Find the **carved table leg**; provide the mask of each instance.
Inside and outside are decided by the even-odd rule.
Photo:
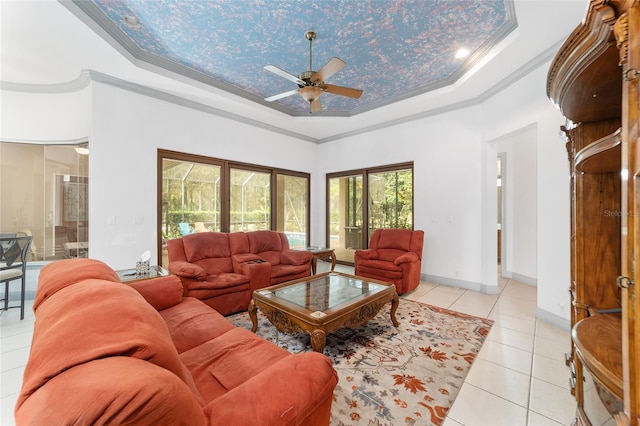
[[[257,330],[258,325],[257,318],[257,307],[253,299],[251,299],[251,300],[248,307],[248,312],[252,322],[252,330],[251,330],[254,334]]]
[[[336,264],[336,257],[335,252],[333,249],[330,256],[331,260],[331,271],[334,271]]]
[[[316,352],[323,353],[323,350],[326,343],[326,335],[324,331],[320,329],[315,329],[310,333],[312,350]]]
[[[399,324],[395,317],[396,312],[399,305],[399,297],[395,293],[391,302],[392,303],[391,308],[390,314],[392,322],[396,328],[400,325]]]

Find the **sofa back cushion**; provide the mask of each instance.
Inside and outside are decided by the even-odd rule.
[[[243,254],[250,253],[249,246],[249,241],[246,233],[242,232],[234,232],[228,234],[229,242],[231,253],[233,255]]]
[[[182,238],[184,247],[184,251],[187,261],[202,267],[209,275],[214,275],[233,272],[233,268],[229,243],[228,234],[216,232],[204,232],[187,235]]]
[[[280,233],[275,231],[254,231],[246,234],[249,242],[249,248],[250,252],[258,255],[263,259],[273,265],[281,264],[281,254],[282,250],[289,247],[284,247]]]
[[[195,390],[192,377],[181,362],[166,325],[159,313],[135,290],[126,285],[97,279],[86,279],[63,288],[42,302],[37,312],[29,360],[25,369],[23,384],[18,400],[18,406],[48,382],[64,372],[94,360],[120,356],[137,358],[156,365],[172,373],[188,386]],[[40,284],[47,288],[48,274],[40,278]],[[69,274],[69,281],[75,280],[72,270]],[[54,269],[58,261],[49,265]],[[194,395],[197,399],[201,399],[198,393]],[[89,262],[88,258],[79,260]]]
[[[78,282],[91,278],[110,281],[119,283],[120,279],[113,269],[101,261],[94,259],[83,259],[77,258],[61,260],[46,265],[40,270],[37,292],[34,300],[33,309],[35,313],[40,305],[53,295],[59,291]]]
[[[378,253],[379,259],[383,260],[392,261],[396,258],[407,252],[414,252],[420,260],[422,257],[424,233],[422,230],[396,229],[377,229],[372,235],[369,248],[377,249]]]

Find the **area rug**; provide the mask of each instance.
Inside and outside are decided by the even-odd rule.
[[[494,321],[460,313],[401,298],[396,315],[400,327],[394,327],[390,319],[390,304],[386,305],[368,324],[357,329],[342,329],[328,335],[324,354],[330,357],[339,376],[339,382],[334,393],[331,424],[335,426],[358,425],[441,425],[458,393],[460,388]],[[307,334],[280,334],[262,314],[258,312],[258,334],[292,353],[311,351],[310,340]],[[251,320],[245,311],[227,318],[237,326],[251,329]]]

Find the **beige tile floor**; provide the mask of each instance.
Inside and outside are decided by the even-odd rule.
[[[481,351],[473,365],[445,422],[444,426],[470,426],[569,425],[574,417],[576,403],[568,389],[569,372],[564,363],[564,354],[569,348],[570,334],[535,318],[536,291],[534,287],[512,280],[500,279],[500,294],[492,295],[425,282],[421,283],[417,290],[404,297],[446,308],[491,319],[495,322]],[[0,317],[0,426],[14,425],[13,410],[20,386],[33,332],[34,318],[29,301],[24,320],[19,321],[19,309],[4,311]],[[318,273],[328,267],[321,261]],[[353,274],[353,268],[342,268],[338,269]]]

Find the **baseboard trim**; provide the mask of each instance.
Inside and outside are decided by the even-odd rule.
[[[480,292],[484,294],[497,294],[501,291],[498,286],[488,286],[484,284],[476,282],[467,281],[463,280],[437,276],[428,274],[421,274],[421,279],[425,281],[449,286],[454,287],[466,289]]]
[[[509,271],[503,271],[501,275],[504,278],[513,279],[519,282],[533,286],[537,286],[537,278],[532,278],[524,275]]]
[[[541,307],[536,307],[536,318],[555,326],[567,332],[571,333],[571,325],[570,320],[568,320],[555,314],[540,308]]]

